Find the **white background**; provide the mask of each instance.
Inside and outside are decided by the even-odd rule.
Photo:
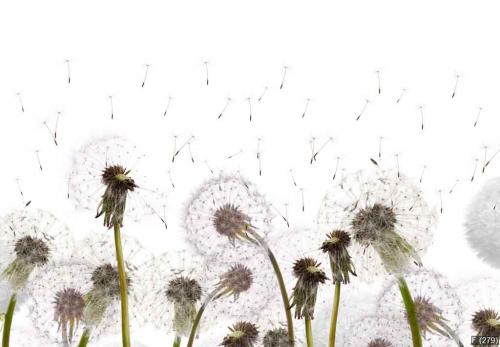
[[[0,213],[25,205],[16,187],[16,177],[33,206],[50,209],[69,224],[78,239],[90,232],[106,232],[90,212],[77,211],[66,197],[66,184],[73,153],[91,138],[105,134],[119,134],[138,143],[155,163],[153,174],[168,187],[168,232],[157,221],[145,221],[145,225],[130,225],[126,232],[133,234],[155,253],[162,253],[174,239],[182,243],[182,208],[193,190],[210,174],[204,160],[215,170],[239,171],[253,180],[281,212],[286,204],[293,229],[312,225],[322,196],[330,184],[338,155],[341,169],[351,171],[369,167],[378,154],[379,137],[383,136],[381,166],[394,169],[398,153],[402,172],[418,180],[423,166],[427,166],[422,185],[429,203],[440,209],[439,193],[441,189],[444,211],[440,217],[433,246],[423,260],[457,283],[483,273],[498,276],[469,249],[463,237],[463,218],[466,205],[488,177],[495,177],[500,166],[500,156],[481,174],[485,144],[490,156],[500,148],[498,87],[500,82],[498,1],[233,1],[14,1],[0,3],[0,108],[1,198]],[[184,150],[173,165],[170,161],[174,134],[181,142],[194,134],[192,149],[196,161],[193,165]],[[316,137],[319,146],[330,136],[335,140],[324,148],[314,165],[309,164],[309,138]],[[57,112],[62,112],[59,127],[60,147],[55,147],[41,122],[46,121],[53,127]],[[301,193],[292,183],[289,170],[294,169],[295,180],[304,189],[305,213],[301,211]],[[263,173],[259,178],[256,153],[258,137],[261,141]],[[115,120],[110,119],[108,95],[113,95]],[[221,120],[216,120],[228,97],[233,98]],[[418,105],[423,105],[425,129],[421,132]],[[480,159],[476,179],[470,183],[475,158]],[[66,59],[70,59],[72,84],[67,85]],[[354,121],[367,99],[371,100],[360,121]],[[34,150],[39,150],[44,171],[39,171]],[[145,87],[141,88],[146,64],[151,64]],[[249,122],[247,97],[251,97],[253,121]],[[206,86],[204,61],[208,61],[210,84]],[[380,70],[382,93],[378,95],[376,70]],[[284,66],[288,66],[284,87],[279,90]],[[451,98],[457,73],[460,77],[455,98]],[[307,97],[311,99],[305,119],[301,118]],[[479,107],[483,108],[477,128],[473,126]],[[21,93],[26,112],[21,112],[17,94]],[[167,117],[162,116],[170,95],[172,99]],[[399,104],[395,103],[403,88],[408,90]],[[177,187],[169,187],[168,169]],[[256,102],[266,86],[269,90],[260,102]],[[242,153],[230,160],[226,158],[242,149]],[[459,180],[453,194],[448,191]],[[283,222],[276,227],[286,229]]]

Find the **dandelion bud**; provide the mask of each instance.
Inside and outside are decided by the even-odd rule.
[[[329,255],[331,269],[333,282],[337,284],[337,282],[346,284],[349,283],[349,275],[350,273],[356,276],[354,265],[352,264],[350,256],[347,249],[350,245],[351,239],[348,233],[342,230],[336,230],[327,235],[327,240],[324,241],[321,247],[321,250]]]
[[[474,313],[472,320],[472,326],[478,336],[493,336],[497,337],[500,336],[500,313],[492,309],[483,309]]]
[[[289,347],[290,343],[288,337],[288,333],[286,329],[280,328],[276,328],[278,329],[269,330],[265,335],[263,339],[263,347]]]
[[[125,211],[127,196],[128,192],[134,191],[134,189],[138,187],[133,179],[129,177],[130,171],[119,165],[107,166],[103,171],[101,179],[106,188],[98,207],[96,218],[97,218],[104,214],[104,225],[109,228],[113,227],[115,225],[122,225]]]
[[[196,303],[201,299],[202,289],[200,285],[196,280],[186,277],[181,276],[171,280],[168,284],[165,294],[168,300],[174,304],[174,328],[177,334],[188,335],[197,312]]]
[[[254,324],[247,322],[238,322],[229,328],[230,332],[227,336],[224,337],[223,341],[219,346],[236,347],[254,347],[257,341],[258,333],[258,329]]]
[[[320,264],[311,258],[303,258],[295,261],[293,268],[293,273],[297,280],[296,284],[293,290],[291,306],[296,306],[295,314],[295,318],[299,319],[303,318],[314,319],[314,310],[319,284],[324,283],[327,279],[326,274],[319,268]]]
[[[234,298],[237,299],[241,293],[245,292],[252,286],[253,280],[253,275],[251,270],[245,266],[241,264],[236,264],[221,276],[218,284],[219,294],[216,296],[219,297],[226,295],[234,295]]]

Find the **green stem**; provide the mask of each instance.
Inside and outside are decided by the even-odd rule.
[[[178,335],[176,335],[174,340],[173,347],[180,347],[181,345],[181,337]]]
[[[287,321],[288,337],[289,341],[289,345],[293,347],[295,344],[293,320],[289,301],[288,294],[284,280],[278,263],[273,253],[266,242],[255,232],[249,230],[248,232],[254,237],[267,253],[271,263],[277,279],[283,303]]]
[[[85,328],[80,339],[80,341],[78,345],[78,347],[86,347],[90,338],[90,330],[89,328]]]
[[[115,243],[116,255],[119,277],[120,291],[121,311],[122,341],[123,347],[131,347],[130,340],[129,317],[128,312],[128,297],[127,280],[126,276],[121,239],[120,226],[117,222],[114,225],[114,235]]]
[[[305,329],[306,333],[307,347],[313,347],[313,337],[312,333],[311,320],[309,317],[305,317]]]
[[[192,347],[195,339],[197,330],[203,314],[207,306],[218,293],[219,289],[217,288],[208,295],[200,307],[194,320],[193,323],[190,334],[188,342],[187,347]]]
[[[413,343],[413,347],[422,347],[422,339],[419,325],[415,306],[414,302],[407,284],[403,276],[398,278],[400,292],[406,309],[408,321],[411,331]]]
[[[338,315],[340,299],[341,288],[341,284],[338,280],[335,285],[334,301],[333,302],[331,321],[330,325],[329,342],[329,347],[335,347],[336,332],[337,326]]]
[[[5,318],[3,330],[2,347],[9,347],[10,341],[10,333],[16,304],[17,300],[17,293],[14,292],[11,296],[5,316]]]

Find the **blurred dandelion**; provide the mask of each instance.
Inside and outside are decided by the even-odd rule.
[[[360,320],[355,322],[348,328],[349,334],[345,346],[374,347],[408,347],[411,343],[411,338],[402,324],[401,321],[396,321],[380,315],[368,316]]]
[[[466,233],[466,237],[470,245],[477,253],[480,258],[495,268],[500,269],[500,254],[498,250],[500,249],[500,210],[495,207],[500,201],[500,178],[495,178],[488,181],[476,195],[470,204],[467,211],[465,225]]]
[[[15,211],[4,217],[3,223],[0,227],[0,243],[5,249],[0,256],[0,281],[7,281],[11,289],[9,304],[5,312],[2,346],[9,347],[10,331],[17,300],[17,293],[25,289],[32,279],[49,261],[67,256],[72,249],[73,243],[68,228],[51,213],[43,210],[31,210],[25,209],[20,211]]]
[[[450,346],[457,345],[463,347],[457,332],[462,320],[463,309],[459,298],[456,292],[443,276],[431,270],[420,270],[405,277],[410,288],[412,288],[411,293],[415,303],[416,312],[420,327],[427,344],[431,346]],[[400,321],[404,321],[408,318],[404,307],[399,300],[399,289],[397,281],[392,281],[385,289],[379,300],[377,312],[391,318]]]

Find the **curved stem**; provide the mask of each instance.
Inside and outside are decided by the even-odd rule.
[[[335,347],[335,342],[337,325],[339,306],[340,300],[341,284],[338,280],[335,285],[334,301],[333,302],[331,321],[330,325],[329,342],[329,347]]]
[[[293,320],[292,316],[291,311],[288,294],[284,280],[278,263],[273,253],[266,242],[256,232],[249,230],[248,232],[254,237],[263,248],[266,252],[269,258],[276,276],[281,294],[285,312],[287,321],[287,325],[289,344],[290,346],[294,346],[295,342]]]
[[[130,347],[130,333],[129,326],[128,303],[128,298],[127,281],[123,256],[123,252],[122,248],[121,239],[120,225],[116,222],[114,225],[114,234],[116,254],[117,263],[119,278],[120,291],[121,311],[122,341],[123,347]]]
[[[174,340],[173,347],[180,347],[181,345],[181,336],[177,335],[176,335]]]
[[[307,347],[313,347],[313,339],[311,323],[311,319],[307,317],[305,317],[305,327],[306,335]]]
[[[78,347],[86,347],[88,343],[90,336],[90,330],[89,328],[85,328],[80,339],[80,341],[78,345]]]
[[[194,320],[193,323],[190,334],[188,342],[187,347],[192,347],[195,339],[197,330],[203,314],[207,306],[212,300],[220,290],[216,289],[210,293],[205,299],[201,306],[200,307]]]
[[[10,341],[10,333],[16,304],[17,300],[17,294],[14,292],[11,296],[5,316],[5,318],[3,330],[2,347],[9,347]]]
[[[408,321],[411,330],[413,345],[413,347],[422,347],[422,339],[415,306],[414,302],[411,295],[410,291],[404,278],[399,276],[398,280],[400,292],[406,309]]]

